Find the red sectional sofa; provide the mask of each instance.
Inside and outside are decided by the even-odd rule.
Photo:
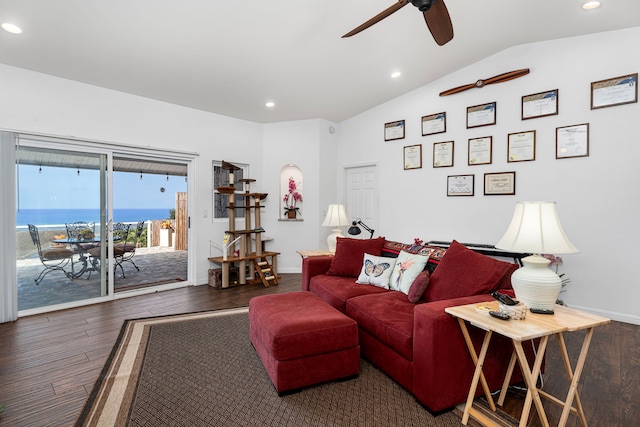
[[[357,322],[361,354],[414,395],[418,401],[434,412],[446,410],[466,400],[474,369],[472,361],[456,319],[444,312],[445,307],[491,301],[490,292],[497,289],[507,290],[511,288],[510,275],[519,266],[479,254],[454,241],[448,250],[422,245],[405,245],[382,238],[369,240],[339,238],[335,256],[310,257],[303,260],[302,279],[302,290],[310,291]],[[433,271],[428,279],[426,290],[416,303],[410,302],[407,293],[366,284],[356,284],[356,278],[363,268],[363,254],[397,256],[401,251],[429,256],[425,270]],[[501,386],[512,351],[511,343],[501,337],[493,337],[483,371],[491,389],[497,391]],[[469,328],[478,352],[484,335],[481,331]],[[514,375],[512,383],[520,381],[520,375]]]

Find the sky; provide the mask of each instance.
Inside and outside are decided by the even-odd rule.
[[[20,209],[98,209],[100,201],[99,170],[81,169],[78,175],[78,169],[44,166],[40,170],[40,166],[20,165],[17,180],[19,189],[17,202]],[[113,181],[114,209],[156,209],[165,208],[170,209],[175,207],[175,192],[187,192],[187,186],[184,176],[170,176],[168,180],[166,175],[143,174],[140,180],[140,173],[115,172]]]

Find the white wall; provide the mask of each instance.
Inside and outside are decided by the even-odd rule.
[[[337,136],[329,132],[329,128],[336,125],[317,119],[264,125],[264,161],[263,166],[266,192],[272,200],[266,207],[263,221],[266,235],[274,237],[274,241],[268,244],[267,249],[282,253],[278,259],[278,271],[284,273],[301,272],[301,259],[295,250],[306,249],[317,249],[321,241],[326,240],[326,235],[320,225],[330,197],[335,198],[336,177],[336,150]],[[279,190],[278,186],[281,168],[291,162],[301,169],[304,181],[303,200],[300,207],[302,221],[277,220],[280,216]]]
[[[195,162],[195,176],[194,209],[191,213],[194,240],[190,242],[190,248],[195,254],[195,284],[207,283],[209,263],[207,259],[210,253],[209,240],[221,241],[224,232],[228,227],[228,221],[212,223],[212,160],[224,160],[250,164],[251,175],[258,180],[262,180],[262,125],[143,98],[4,65],[0,65],[0,91],[4,100],[0,105],[0,128],[5,129],[83,139],[98,140],[130,145],[172,149],[200,153]],[[202,218],[206,209],[208,218]],[[12,189],[0,189],[4,192]]]
[[[341,166],[356,162],[377,161],[380,172],[380,234],[390,239],[408,242],[417,237],[427,240],[457,240],[465,242],[494,243],[501,237],[510,221],[515,202],[523,200],[556,200],[565,232],[582,253],[563,256],[565,262],[560,271],[572,279],[562,297],[568,305],[602,313],[615,319],[640,324],[640,284],[636,274],[638,267],[632,259],[640,236],[636,220],[640,211],[639,170],[640,160],[639,103],[594,110],[590,110],[590,82],[640,72],[640,27],[630,29],[521,46],[506,50],[453,74],[341,123],[338,158]],[[555,128],[582,123],[590,123],[590,156],[582,158],[555,160]],[[521,96],[559,88],[559,115],[521,121]],[[536,129],[536,160],[532,162],[506,163],[507,134]],[[483,196],[483,173],[516,170],[516,196]],[[445,97],[437,96],[441,91],[519,68],[530,68],[531,73],[519,79]],[[493,161],[491,165],[467,166],[468,138],[493,136]],[[466,129],[466,107],[497,101],[497,125]],[[446,197],[447,175],[475,174],[475,197]],[[455,166],[450,168],[432,169],[432,143],[455,140]],[[422,137],[420,123],[422,115],[447,112],[447,133]],[[403,171],[403,145],[423,144],[423,169]],[[406,119],[406,139],[384,142],[383,123]]]

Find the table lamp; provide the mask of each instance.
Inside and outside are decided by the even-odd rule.
[[[374,230],[372,229],[362,222],[360,218],[357,218],[357,219],[351,222],[351,226],[347,231],[348,234],[353,235],[358,235],[361,233],[361,229],[358,227],[360,226],[370,233],[370,239],[372,239],[373,238]]]
[[[550,261],[539,255],[544,254],[561,254],[578,253],[579,251],[570,241],[562,228],[557,211],[556,202],[517,202],[512,220],[504,235],[494,247],[515,252],[525,252],[535,254],[522,259],[524,266],[515,271],[510,279],[517,299],[530,308],[548,310],[553,310],[561,289],[561,278],[548,267]]]
[[[325,219],[321,226],[326,226],[335,227],[330,235],[328,236],[327,241],[328,247],[330,252],[335,253],[337,240],[337,237],[344,237],[340,228],[338,227],[349,225],[351,222],[347,216],[344,206],[339,204],[330,204]]]

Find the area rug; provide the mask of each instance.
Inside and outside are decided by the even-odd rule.
[[[248,308],[126,321],[112,352],[75,426],[358,426],[460,426],[460,418],[449,412],[434,417],[405,390],[373,365],[362,359],[359,378],[313,386],[296,393],[279,397],[249,340]]]

